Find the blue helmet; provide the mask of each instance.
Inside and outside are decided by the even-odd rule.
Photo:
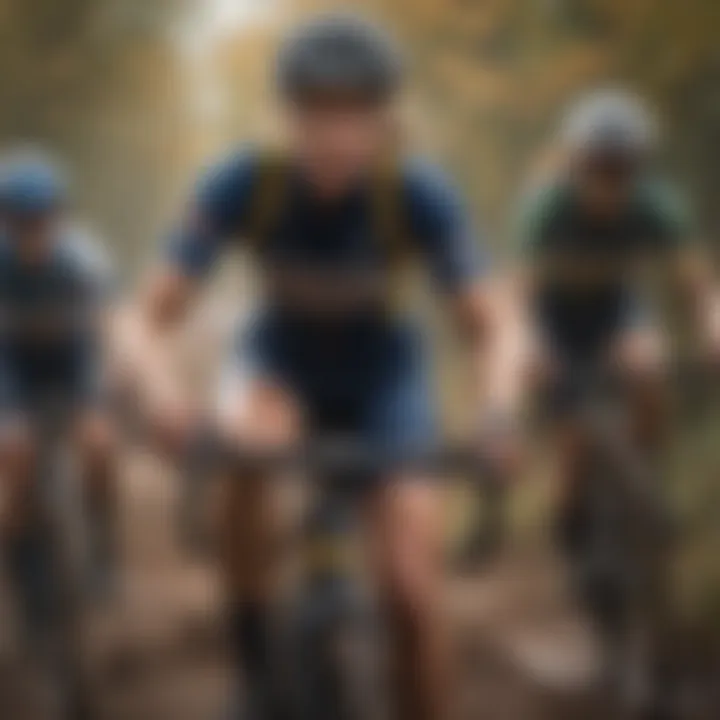
[[[52,212],[61,208],[66,203],[68,191],[65,175],[52,161],[41,155],[35,154],[12,157],[0,165],[0,208],[2,212],[12,216],[33,216]]]

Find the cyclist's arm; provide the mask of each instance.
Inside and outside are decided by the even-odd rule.
[[[477,374],[479,401],[491,412],[513,421],[520,406],[520,328],[512,283],[498,273],[490,274],[488,260],[473,229],[467,212],[457,193],[443,177],[428,170],[415,175],[409,187],[411,231],[423,249],[438,289],[448,299],[452,312],[469,343]]]
[[[75,224],[71,229],[71,249],[75,264],[76,279],[83,309],[91,321],[91,329],[99,340],[103,350],[107,347],[117,305],[119,286],[119,279],[116,274],[114,265],[106,248],[100,238],[83,225]]]
[[[114,344],[113,353],[118,364],[119,372],[133,385],[133,389],[139,394],[145,395],[152,389],[158,390],[171,382],[172,377],[171,364],[173,330],[179,326],[188,313],[197,290],[197,281],[186,276],[171,267],[162,267],[153,273],[132,303],[121,309],[115,317],[113,337]]]
[[[174,333],[188,316],[201,287],[229,239],[241,233],[251,196],[255,162],[251,156],[243,154],[213,169],[200,184],[179,227],[172,235],[159,266],[153,270],[130,307],[124,309],[117,323],[117,333],[123,356],[121,360],[143,391],[159,393],[173,385],[172,341]]]
[[[658,236],[670,254],[671,279],[689,313],[689,318],[697,339],[710,348],[720,351],[720,287],[711,261],[702,243],[697,241],[697,231],[691,214],[681,196],[665,185],[656,185],[653,196]]]
[[[696,336],[702,343],[720,352],[720,289],[712,265],[707,256],[696,243],[675,252],[673,263],[673,280],[690,314],[690,318]]]
[[[545,238],[549,223],[550,193],[533,191],[521,200],[512,224],[512,244],[519,245],[518,252],[511,253],[512,261],[500,272],[495,272],[493,278],[477,284],[474,293],[462,293],[457,297],[461,306],[475,304],[476,309],[470,312],[483,323],[487,342],[492,345],[485,374],[488,400],[491,411],[496,408],[514,418],[518,417],[523,403],[530,360],[536,344],[534,323],[529,319],[534,288],[542,277],[543,258],[546,254]],[[468,313],[461,308],[460,313]]]
[[[83,225],[76,222],[70,229],[70,249],[73,258],[76,288],[79,292],[78,300],[81,304],[82,323],[85,331],[76,346],[81,362],[87,367],[87,377],[102,377],[103,390],[116,390],[116,364],[114,354],[114,333],[118,308],[119,280],[109,253],[99,237]]]
[[[507,269],[496,282],[497,289],[493,294],[497,306],[491,315],[499,326],[495,334],[502,339],[499,351],[494,355],[497,368],[489,373],[489,379],[497,385],[494,392],[500,396],[502,403],[513,408],[516,416],[522,404],[527,385],[526,381],[533,357],[542,346],[542,340],[537,337],[537,328],[531,317],[537,286],[542,284],[549,255],[548,238],[552,236],[554,208],[559,198],[553,182],[545,184],[535,183],[523,194],[513,211],[510,227],[511,260]]]
[[[459,291],[452,300],[454,310],[472,343],[472,351],[475,357],[480,389],[485,412],[505,422],[514,423],[518,418],[523,398],[526,348],[526,328],[522,318],[522,301],[521,286],[513,273],[507,272],[493,278],[475,282]]]

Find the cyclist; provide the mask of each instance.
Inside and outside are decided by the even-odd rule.
[[[153,279],[131,328],[140,377],[145,379],[145,408],[181,438],[188,414],[163,354],[160,332],[185,314],[199,284],[232,237],[243,236],[259,261],[266,292],[252,321],[238,335],[222,389],[220,421],[229,438],[260,443],[292,443],[302,431],[340,427],[400,456],[431,443],[435,430],[426,354],[420,335],[408,320],[392,316],[387,307],[396,256],[393,244],[407,240],[407,249],[425,260],[460,321],[473,331],[473,353],[486,355],[485,337],[491,339],[492,395],[486,399],[497,422],[510,415],[511,399],[503,394],[511,384],[499,375],[507,370],[505,335],[495,330],[507,325],[481,278],[485,267],[458,193],[436,169],[416,161],[397,161],[395,107],[403,76],[396,48],[383,32],[357,16],[320,16],[290,35],[279,52],[277,81],[289,132],[288,147],[280,154],[251,149],[232,154],[201,181],[185,220],[174,237],[163,269]],[[449,662],[441,599],[443,589],[438,489],[400,471],[368,480],[366,499],[374,571],[388,608],[393,610],[397,666],[405,676],[397,685],[401,716],[440,718],[447,708]],[[276,530],[269,485],[249,475],[231,486],[225,507],[225,577],[232,605],[232,624],[239,665],[244,666],[255,714],[268,693],[268,605],[276,579]],[[410,237],[390,237],[385,228],[397,205]]]
[[[50,618],[42,569],[47,548],[42,547],[33,518],[35,487],[33,481],[38,457],[36,413],[44,398],[57,395],[72,405],[72,423],[69,428],[81,467],[93,558],[89,579],[93,590],[104,597],[112,582],[114,535],[115,452],[113,426],[103,405],[100,350],[104,305],[108,290],[108,267],[97,246],[70,222],[66,178],[57,165],[39,152],[19,151],[5,159],[0,176],[0,207],[2,214],[0,241],[0,455],[6,504],[2,527],[8,569],[22,592],[30,631]]]
[[[600,363],[612,364],[628,380],[634,439],[650,461],[662,443],[666,422],[666,394],[662,376],[666,350],[659,328],[651,321],[642,297],[643,262],[665,259],[679,290],[690,303],[698,335],[712,354],[720,349],[720,330],[716,286],[693,241],[694,228],[678,193],[658,174],[654,163],[658,140],[658,123],[644,103],[631,93],[612,89],[593,92],[571,109],[561,126],[559,163],[537,178],[519,210],[519,238],[527,263],[523,286],[543,376],[549,369],[557,383],[556,409],[561,415],[572,400],[571,381],[578,370]],[[583,525],[574,491],[584,471],[584,445],[575,424],[560,423],[561,468],[563,493],[558,529],[562,547],[572,555],[582,543]]]

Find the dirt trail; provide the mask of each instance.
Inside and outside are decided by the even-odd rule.
[[[222,629],[218,617],[219,595],[211,568],[191,565],[177,553],[173,537],[174,485],[163,469],[149,456],[134,456],[128,463],[123,504],[125,595],[119,610],[93,626],[93,652],[105,706],[103,720],[207,720],[220,716],[229,684],[222,649]],[[558,576],[547,555],[539,549],[534,555],[510,550],[505,558],[481,577],[454,581],[450,596],[451,612],[455,620],[462,667],[461,688],[457,698],[464,717],[474,720],[548,720],[601,718],[583,689],[592,670],[592,652],[580,625],[562,604]],[[26,720],[26,714],[19,711],[21,684],[5,665],[0,672],[0,706],[10,710],[0,714],[3,720]]]

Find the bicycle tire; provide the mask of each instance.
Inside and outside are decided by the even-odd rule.
[[[368,603],[350,578],[335,577],[309,583],[297,599],[296,610],[290,622],[290,629],[293,685],[292,720],[376,720],[381,716],[377,709],[381,695],[378,670],[379,666],[376,642],[378,626]]]
[[[655,653],[662,628],[652,609],[654,604],[666,602],[662,591],[661,560],[664,520],[656,503],[647,502],[632,491],[636,477],[631,477],[622,463],[612,462],[612,454],[602,451],[595,455],[591,470],[584,479],[586,516],[589,520],[588,536],[576,569],[575,588],[598,633],[603,650],[603,679],[611,696],[618,702],[620,712],[632,704],[634,713],[639,707],[653,703]],[[629,688],[628,677],[640,678],[635,685],[648,684],[646,691]]]
[[[43,438],[43,449],[40,465],[41,494],[44,500],[43,517],[49,531],[53,592],[58,611],[55,621],[56,645],[55,670],[62,689],[57,715],[62,720],[96,720],[99,716],[99,703],[92,689],[89,664],[86,655],[84,631],[86,612],[86,601],[84,591],[87,538],[83,534],[83,517],[77,510],[82,507],[78,478],[65,448],[51,427],[47,437]]]

